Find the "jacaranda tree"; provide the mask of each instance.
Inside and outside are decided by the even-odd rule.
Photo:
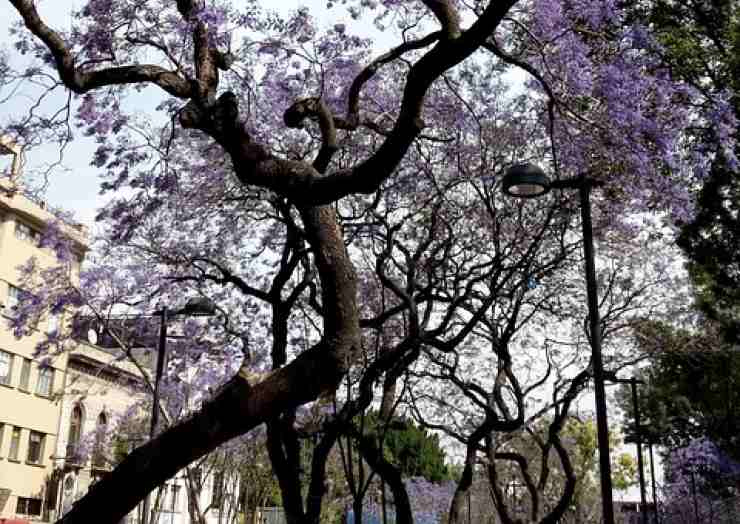
[[[15,71],[12,56],[0,71],[2,82],[28,81],[41,101],[3,127],[23,146],[72,140],[71,120],[99,143],[91,162],[104,173],[103,190],[114,196],[98,217],[106,224],[111,279],[131,260],[118,302],[149,307],[153,296],[171,300],[196,292],[211,295],[229,312],[217,327],[225,345],[206,342],[198,369],[207,375],[214,364],[235,365],[225,354],[242,354],[231,375],[189,415],[131,453],[63,518],[62,522],[116,522],[164,480],[225,442],[266,422],[269,452],[290,522],[317,522],[325,486],[321,463],[345,423],[372,402],[372,386],[387,374],[400,376],[426,346],[439,374],[456,379],[442,355],[464,345],[501,293],[506,301],[508,331],[483,333],[502,358],[498,386],[465,436],[469,455],[485,447],[495,456],[492,430],[513,428],[524,423],[524,398],[507,360],[509,343],[528,307],[522,284],[550,276],[553,261],[565,261],[573,243],[566,230],[569,214],[558,201],[530,216],[521,205],[489,207],[465,227],[458,203],[466,191],[491,191],[507,164],[542,158],[556,177],[586,172],[606,183],[595,220],[606,241],[605,226],[628,241],[646,212],[675,217],[691,217],[690,188],[707,170],[717,150],[734,163],[733,133],[717,133],[714,151],[696,143],[685,130],[713,126],[726,129],[737,125],[725,99],[673,78],[660,60],[659,45],[648,25],[628,18],[616,1],[510,0],[466,3],[453,0],[385,1],[347,0],[335,25],[320,29],[306,7],[284,16],[265,10],[255,0],[240,3],[217,0],[88,0],[74,16],[70,30],[56,27],[34,0],[10,0],[21,21],[13,36],[15,52],[25,55],[23,70]],[[303,408],[328,406],[346,377],[350,393],[316,446],[307,495],[302,491],[296,423]],[[19,325],[43,308],[83,305],[78,293],[40,285]],[[399,43],[381,51],[360,33],[368,25],[341,23],[347,17],[398,29]],[[523,260],[502,265],[495,251],[477,265],[483,223],[508,256],[520,254]],[[500,74],[511,67],[527,74],[526,96],[504,92]],[[49,110],[48,92],[67,91],[59,106]],[[514,402],[494,397],[512,388]],[[497,220],[500,213],[512,213],[509,225]],[[478,250],[468,259],[464,245]],[[468,398],[479,403],[477,389]]]

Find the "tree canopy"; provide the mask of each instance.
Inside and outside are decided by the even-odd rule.
[[[708,439],[734,460],[740,458],[739,426],[740,392],[737,386],[740,375],[740,353],[723,342],[717,331],[708,326],[705,331],[696,332],[674,328],[666,324],[646,321],[640,324],[636,333],[642,350],[649,355],[650,365],[641,370],[640,376],[646,383],[640,390],[640,407],[644,434],[650,440],[664,446],[669,450],[689,446],[695,439]],[[629,389],[625,385],[618,396],[629,432],[634,435],[634,410]]]
[[[446,463],[446,454],[440,446],[439,435],[430,434],[411,421],[401,419],[393,423],[383,438],[384,448],[389,455],[391,462],[397,464],[405,477],[422,477],[434,483],[451,479]]]
[[[18,14],[12,59],[6,56],[0,79],[13,97],[16,82],[29,90],[2,128],[27,150],[52,141],[64,148],[80,131],[97,142],[92,164],[101,171],[101,188],[111,199],[97,217],[104,232],[95,261],[77,282],[70,278],[70,253],[52,227],[48,233],[61,265],[45,270],[30,260],[20,271],[30,295],[12,322],[18,335],[30,332],[46,312],[81,308],[104,325],[121,313],[134,317],[197,295],[217,302],[220,315],[206,321],[183,320],[172,366],[172,416],[168,428],[132,452],[61,520],[65,522],[118,521],[157,485],[227,441],[265,425],[268,452],[289,523],[318,522],[327,488],[326,461],[341,437],[357,437],[352,422],[380,396],[398,403],[424,427],[440,431],[465,449],[465,465],[449,510],[451,524],[461,521],[461,504],[479,458],[484,457],[498,513],[504,522],[513,522],[498,480],[501,463],[517,464],[532,500],[532,521],[557,522],[573,497],[576,476],[561,436],[570,408],[591,379],[582,285],[576,203],[566,194],[552,193],[539,202],[515,202],[500,193],[501,176],[514,162],[543,162],[554,179],[587,174],[605,185],[594,197],[594,222],[605,264],[599,275],[607,363],[615,370],[631,363],[632,356],[620,337],[635,316],[675,319],[682,307],[682,279],[671,271],[671,239],[663,224],[693,219],[693,189],[719,161],[734,162],[736,115],[722,92],[707,90],[672,72],[664,60],[660,38],[649,21],[611,0],[459,2],[454,0],[385,1],[349,0],[329,10],[333,22],[322,27],[306,6],[281,16],[253,0],[241,3],[218,0],[87,0],[66,27],[47,17],[40,2],[8,0]],[[412,521],[411,502],[398,469],[362,439],[353,492],[361,497],[367,463],[392,489],[399,522]],[[549,413],[547,433],[535,443],[544,457],[536,479],[520,454],[502,450],[508,434],[528,428]],[[543,498],[552,484],[549,457],[555,457],[566,478],[558,496]],[[40,354],[67,350],[72,343],[63,329],[43,342]],[[371,43],[368,24],[385,29],[393,43]],[[512,89],[506,73],[517,70],[527,78]],[[315,441],[308,468],[300,453],[310,439]],[[135,358],[125,340],[119,340],[125,357]]]
[[[740,243],[740,208],[740,166],[737,161],[738,152],[721,150],[712,163],[706,177],[701,181],[696,204],[697,210],[692,219],[680,221],[681,231],[678,242],[688,256],[698,306],[709,318],[718,323],[726,342],[737,344],[740,339],[740,255],[737,248]],[[634,4],[635,15],[651,24],[662,47],[661,56],[671,68],[672,75],[682,79],[701,90],[723,98],[737,120],[740,116],[740,12],[737,2],[723,0],[708,2],[690,0],[686,2],[653,1]],[[737,126],[717,124],[697,133],[697,137],[711,151],[718,135],[737,135]]]

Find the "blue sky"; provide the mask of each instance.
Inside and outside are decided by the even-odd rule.
[[[101,201],[98,195],[97,173],[88,163],[95,146],[91,139],[81,139],[75,141],[65,155],[64,164],[67,170],[59,170],[50,178],[47,199],[51,205],[61,207],[74,212],[78,220],[91,226],[95,213],[95,207]],[[40,2],[39,10],[42,15],[46,14],[56,27],[64,27],[63,23],[69,20],[69,14],[75,2]],[[12,44],[9,35],[10,26],[20,18],[9,2],[0,2],[0,34],[4,35],[0,41],[1,48],[11,48]],[[28,153],[26,161],[30,167],[38,166],[58,157],[58,151],[54,143]],[[17,111],[18,105],[24,103],[22,95],[0,106],[0,122],[4,121],[12,111]]]

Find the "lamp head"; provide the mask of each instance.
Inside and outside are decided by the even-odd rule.
[[[546,194],[550,189],[550,182],[542,169],[533,164],[527,163],[522,163],[511,166],[504,175],[502,183],[502,188],[505,194],[513,197],[522,198],[535,198]]]
[[[183,309],[178,313],[190,316],[197,317],[212,316],[216,314],[216,307],[212,300],[205,297],[193,297],[188,301]]]

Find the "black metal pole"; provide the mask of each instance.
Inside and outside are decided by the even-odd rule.
[[[696,489],[695,476],[695,472],[693,468],[690,468],[689,471],[691,475],[692,492],[695,518],[695,523],[698,524],[700,523],[699,518],[698,506]]]
[[[641,428],[639,407],[638,402],[637,383],[637,379],[633,376],[630,380],[631,389],[634,413],[636,442],[638,458],[638,476],[639,480],[641,503],[640,513],[643,524],[648,524],[648,514],[646,508],[646,494],[641,439]]]
[[[156,429],[158,425],[160,411],[159,406],[159,388],[166,361],[166,344],[167,330],[168,312],[166,307],[163,307],[160,313],[161,317],[160,329],[155,378],[153,396],[152,416],[150,423],[150,430],[149,435],[150,439],[154,437]]]
[[[159,388],[166,360],[166,346],[167,328],[168,312],[165,305],[159,313],[161,316],[159,340],[157,355],[153,395],[152,414],[150,422],[149,436],[150,440],[154,437],[159,419]],[[143,499],[142,524],[149,522],[150,503],[149,494]]]
[[[653,450],[652,443],[652,439],[650,439],[648,446],[649,446],[650,466],[652,489],[653,500],[655,516],[656,523],[660,522],[658,507],[657,493],[656,486],[654,468]]]
[[[467,491],[467,495],[468,515],[468,524],[471,524],[472,519],[471,504],[471,494],[472,484],[468,487]]]
[[[599,451],[600,475],[603,515],[603,524],[614,524],[614,517],[607,416],[603,367],[601,347],[601,333],[596,281],[590,199],[591,182],[585,177],[581,175],[579,187],[584,247],[586,280],[594,378],[597,427],[597,439]]]

